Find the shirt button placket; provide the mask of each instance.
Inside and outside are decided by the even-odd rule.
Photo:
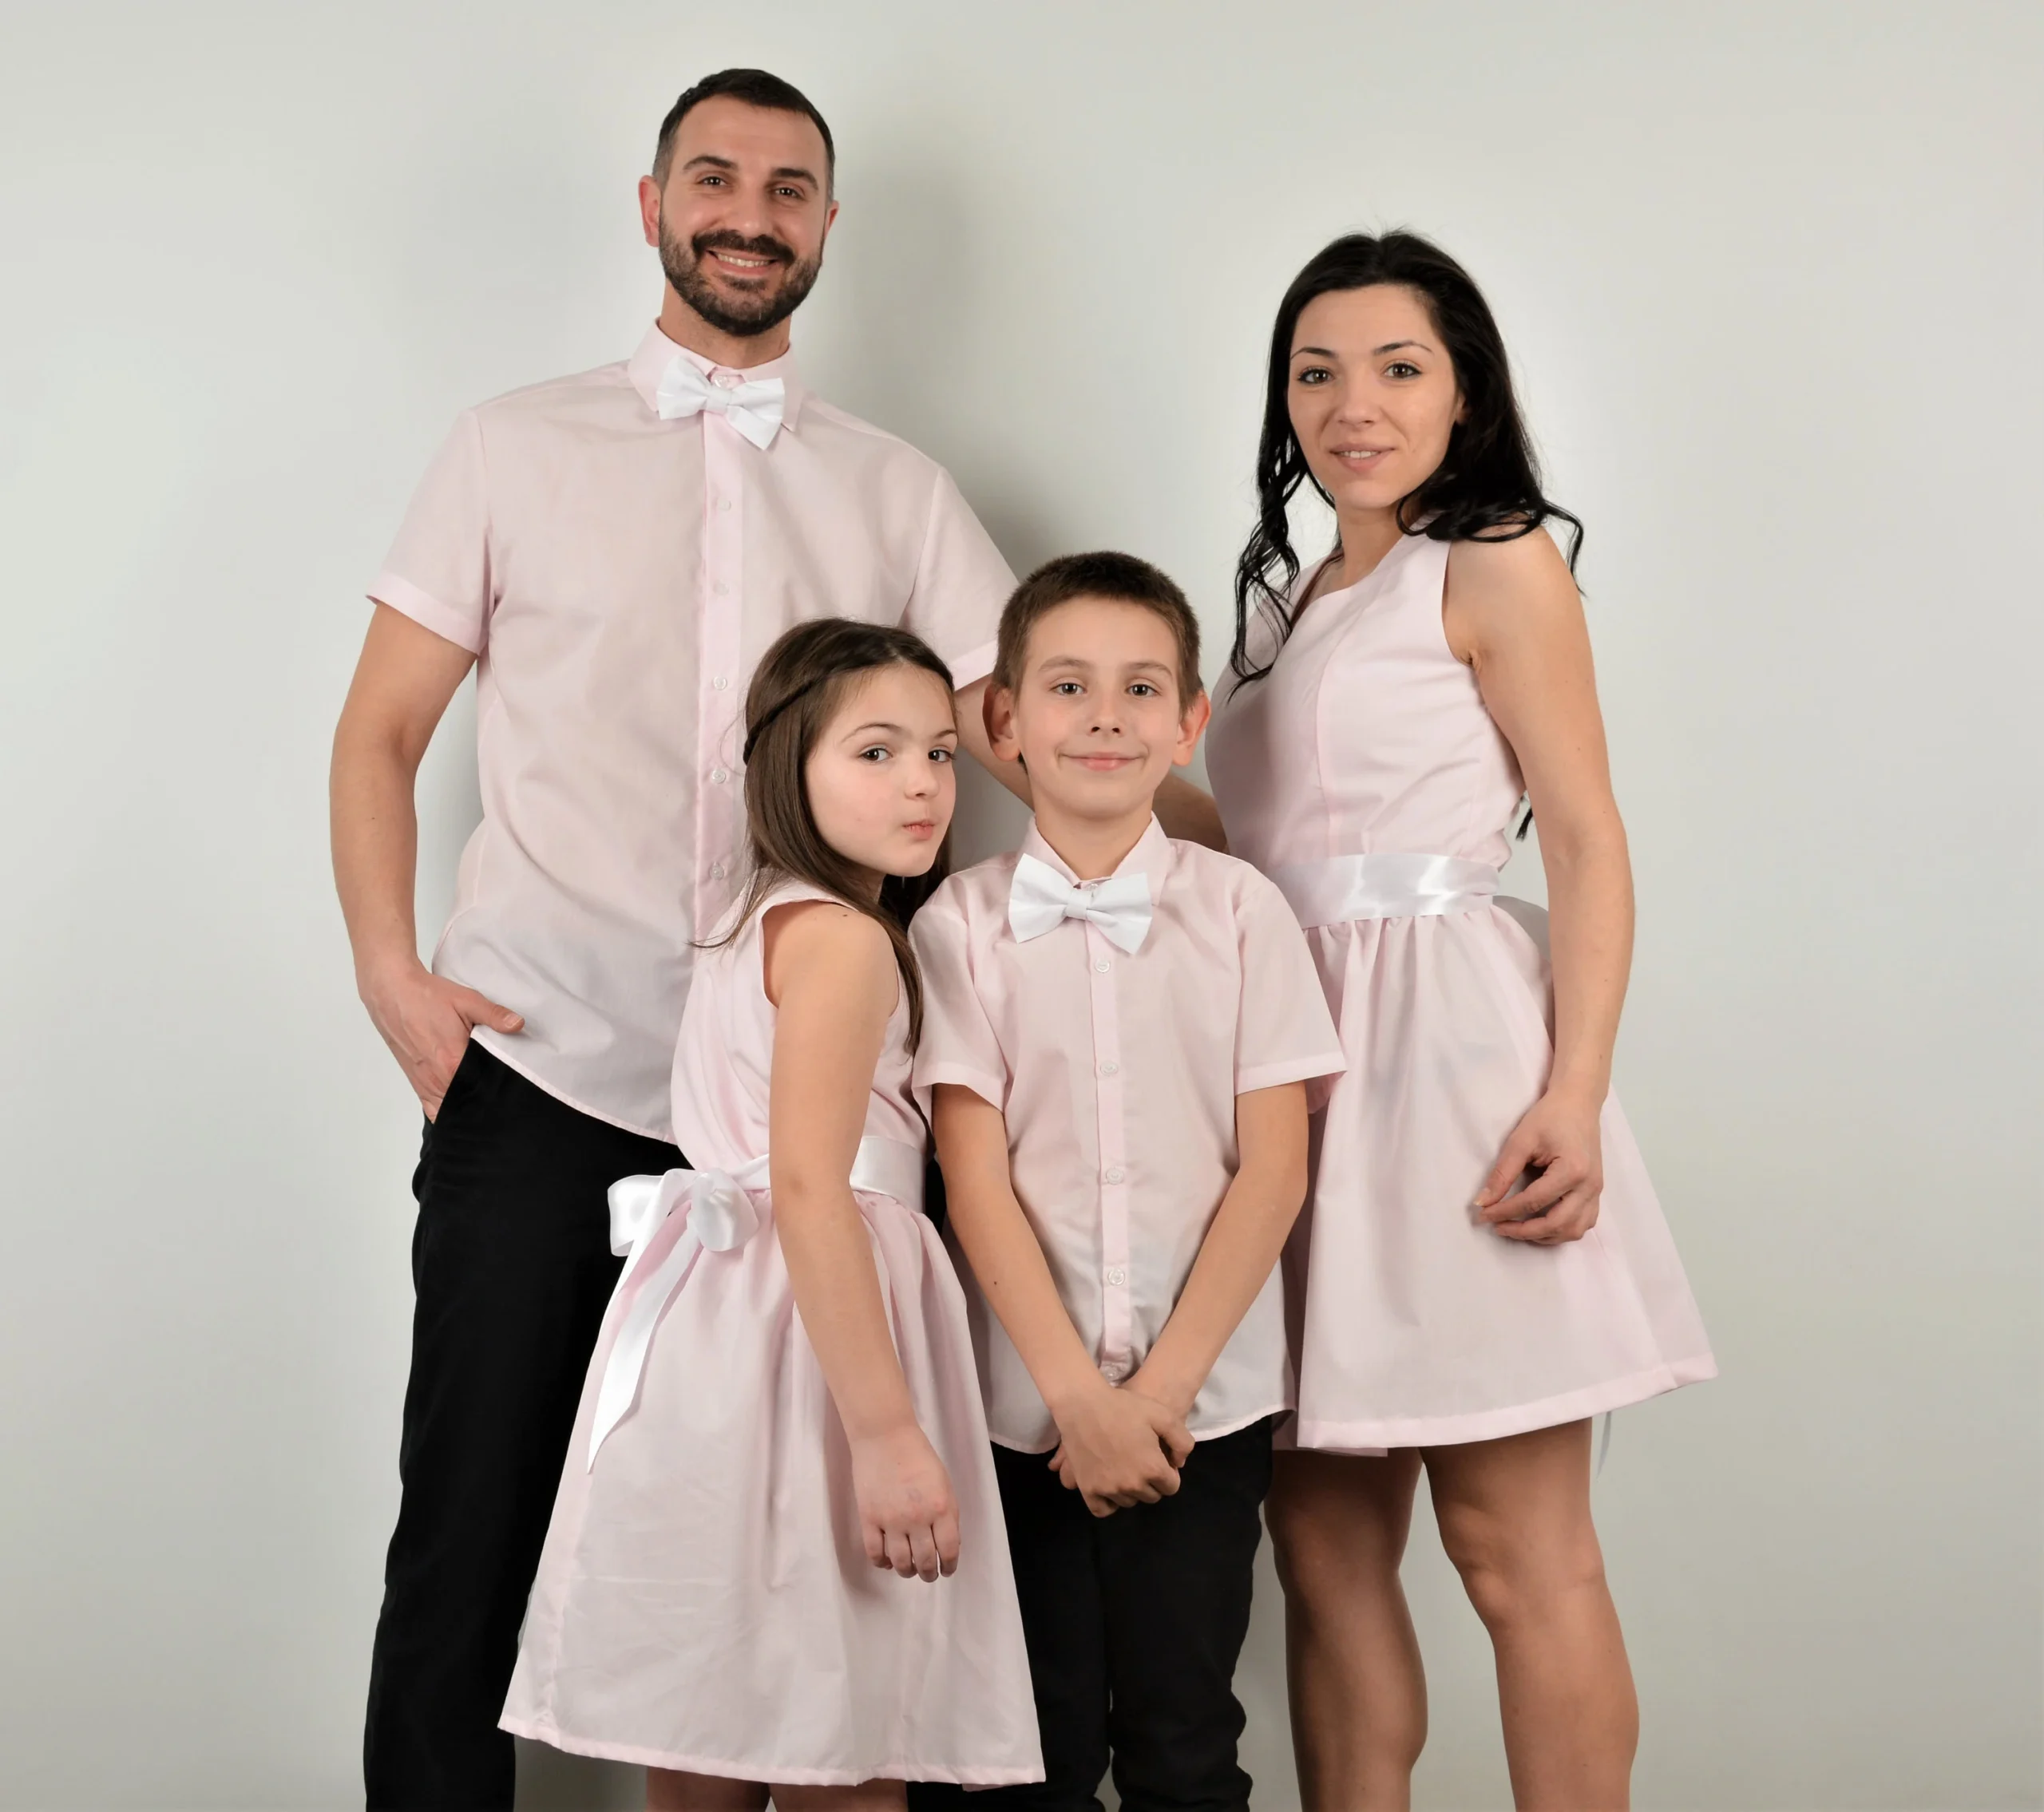
[[[1096,1091],[1102,1269],[1101,1370],[1111,1382],[1119,1383],[1135,1370],[1134,1319],[1130,1274],[1130,1200],[1117,1000],[1115,985],[1115,954],[1103,933],[1091,924],[1086,924]]]
[[[703,568],[699,578],[697,693],[699,721],[694,936],[706,936],[728,904],[731,891],[728,878],[738,864],[742,836],[742,813],[732,769],[742,742],[739,692],[735,682],[742,661],[743,613],[743,440],[722,415],[706,410],[701,416],[705,485]]]

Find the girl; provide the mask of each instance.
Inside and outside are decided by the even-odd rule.
[[[1516,1803],[1578,1812],[1625,1806],[1638,1722],[1634,1690],[1590,1513],[1589,1418],[1715,1373],[1681,1266],[1608,1079],[1631,948],[1632,901],[1626,841],[1610,789],[1584,620],[1571,568],[1541,526],[1551,516],[1581,526],[1542,495],[1494,319],[1467,274],[1424,239],[1400,233],[1340,239],[1309,263],[1284,297],[1273,338],[1258,476],[1261,520],[1238,564],[1234,678],[1210,736],[1210,772],[1232,847],[1279,882],[1307,928],[1349,1060],[1315,1122],[1315,1183],[1287,1257],[1299,1391],[1295,1451],[1281,1454],[1267,1509],[1285,1590],[1294,1743],[1309,1808],[1403,1808],[1425,1731],[1424,1682],[1397,1570],[1423,1467],[1445,1545],[1493,1639]],[[1521,795],[1538,815],[1552,904],[1552,962],[1492,896]],[[1336,549],[1301,580],[1286,504],[1306,481],[1337,513]]]
[[[748,694],[746,799],[756,872],[742,907],[697,969],[676,1054],[673,1102],[677,1140],[697,1168],[624,1181],[611,1190],[614,1245],[631,1252],[596,1350],[525,1625],[503,1726],[568,1751],[646,1764],[651,1809],[763,1808],[899,1808],[908,1778],[992,1785],[1041,1778],[1031,1686],[961,1292],[937,1233],[919,1210],[926,1137],[909,1089],[921,995],[904,922],[943,872],[957,740],[945,666],[908,632],[833,618],[794,629],[766,655]]]

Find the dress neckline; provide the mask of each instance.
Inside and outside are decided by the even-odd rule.
[[[1339,546],[1314,568],[1300,595],[1305,601],[1295,607],[1292,619],[1292,634],[1297,635],[1302,618],[1309,614],[1318,615],[1336,600],[1352,597],[1371,587],[1403,556],[1411,544],[1428,539],[1424,534],[1403,534],[1400,541],[1388,549],[1370,571],[1353,583],[1312,597],[1312,588],[1340,554]]]

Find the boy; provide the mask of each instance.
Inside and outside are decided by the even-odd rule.
[[[952,877],[914,920],[926,1011],[914,1082],[931,1114],[968,1288],[1040,1725],[1046,1782],[974,1794],[970,1804],[1087,1809],[1110,1761],[1125,1806],[1246,1807],[1250,1782],[1235,1757],[1244,1717],[1231,1683],[1246,1624],[1274,1421],[1291,1403],[1278,1257],[1305,1195],[1308,1078],[1339,1072],[1344,1060],[1302,932],[1275,887],[1242,862],[1164,837],[1151,805],[1165,776],[1190,762],[1210,710],[1199,679],[1198,624],[1181,591],[1159,571],[1127,555],[1100,552],[1053,560],[1020,585],[1004,609],[985,714],[995,756],[1025,768],[1036,814],[1022,850]],[[965,1803],[924,1787],[916,1804]]]

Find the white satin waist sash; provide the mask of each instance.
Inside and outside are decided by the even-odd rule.
[[[1303,928],[1353,921],[1467,912],[1488,904],[1497,892],[1499,870],[1484,861],[1444,856],[1399,853],[1376,853],[1281,865],[1270,871],[1270,878],[1285,896]]]
[[[608,1190],[612,1251],[628,1256],[615,1292],[620,1295],[636,1275],[650,1244],[679,1206],[687,1216],[687,1225],[655,1271],[643,1279],[613,1341],[601,1379],[590,1434],[587,1464],[592,1469],[602,1443],[635,1403],[653,1333],[664,1310],[702,1251],[728,1252],[744,1244],[759,1229],[759,1213],[751,1198],[768,1188],[769,1161],[765,1154],[735,1170],[673,1169],[661,1175],[628,1176]],[[886,1137],[867,1137],[859,1141],[849,1180],[852,1189],[887,1196],[920,1213],[925,1160],[921,1148]]]

